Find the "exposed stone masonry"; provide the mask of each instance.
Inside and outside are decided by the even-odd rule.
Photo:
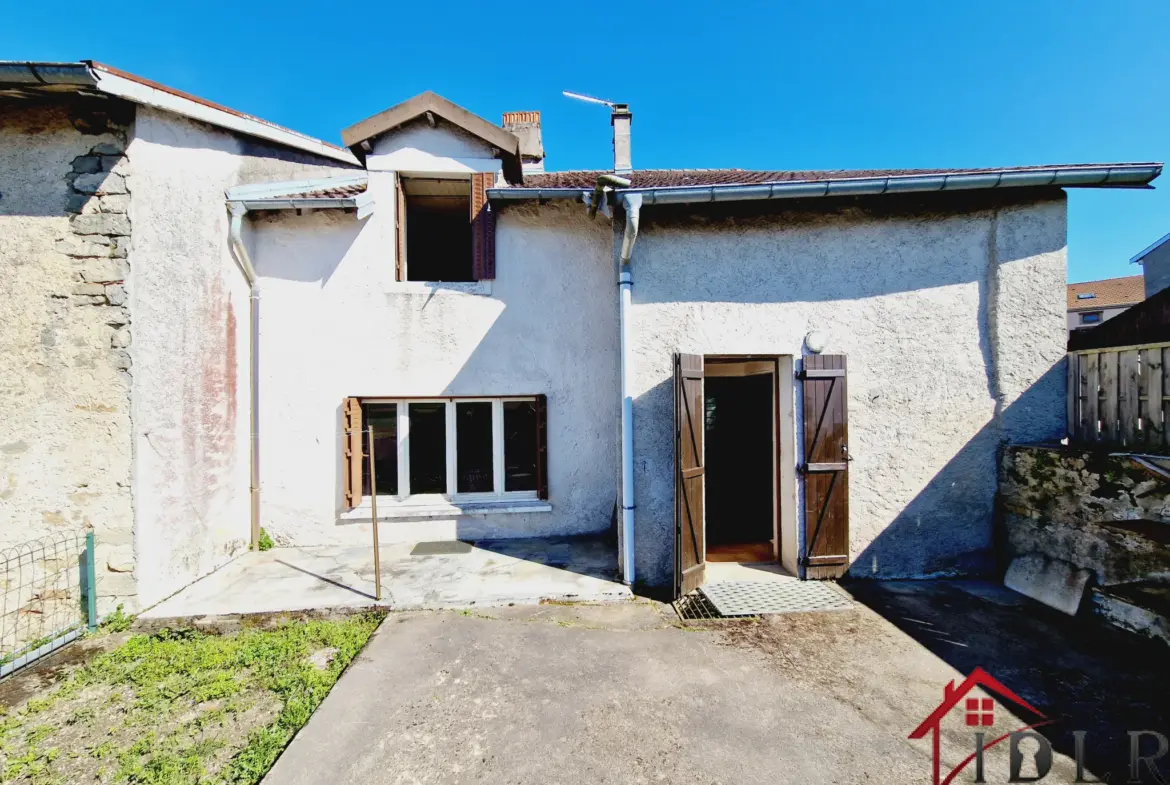
[[[76,283],[71,292],[73,304],[80,306],[99,306],[107,309],[106,324],[111,328],[110,345],[117,368],[125,374],[130,373],[131,359],[128,350],[131,341],[130,320],[125,282],[129,276],[128,254],[131,238],[131,222],[128,214],[129,204],[128,162],[123,144],[104,142],[94,146],[89,153],[75,158],[67,178],[72,190],[65,209],[71,214],[70,235],[57,241],[57,249],[74,260]]]

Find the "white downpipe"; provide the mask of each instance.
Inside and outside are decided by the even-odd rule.
[[[619,276],[621,433],[621,448],[623,579],[626,584],[633,585],[635,578],[634,555],[634,525],[635,513],[633,419],[631,390],[633,370],[630,355],[630,315],[633,281],[630,262],[634,244],[637,238],[642,198],[639,193],[623,196],[622,201],[625,211],[625,222],[620,259]]]
[[[252,547],[258,546],[260,534],[260,485],[259,462],[259,401],[258,378],[259,340],[258,322],[259,294],[256,273],[242,236],[243,220],[248,210],[241,202],[229,202],[230,218],[229,238],[236,259],[249,286],[250,295],[249,306],[249,333],[250,439],[250,537]]]

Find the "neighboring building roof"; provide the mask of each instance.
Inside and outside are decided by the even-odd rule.
[[[358,160],[346,149],[132,74],[95,61],[76,62],[32,62],[0,61],[0,96],[21,98],[47,94],[76,93],[84,95],[111,95],[136,103],[161,109],[226,129],[309,152],[347,164],[358,165]]]
[[[1170,288],[1165,288],[1110,319],[1090,329],[1078,329],[1070,332],[1067,347],[1068,351],[1076,351],[1149,344],[1170,343]]]
[[[1069,311],[1098,310],[1108,308],[1127,307],[1143,301],[1145,297],[1143,276],[1139,275],[1093,281],[1067,284],[1067,307]]]
[[[357,175],[282,182],[269,182],[237,186],[229,189],[224,193],[229,203],[241,205],[248,210],[315,209],[355,208],[359,220],[374,212],[374,202],[367,188],[368,178],[364,172]]]
[[[1170,233],[1168,233],[1130,259],[1130,263],[1136,263],[1141,262],[1145,257],[1168,241],[1170,241]]]
[[[342,132],[342,140],[356,155],[361,156],[366,150],[369,141],[378,136],[424,116],[440,118],[498,149],[504,165],[504,175],[509,182],[520,184],[522,177],[518,137],[498,126],[476,115],[431,91],[427,91],[346,128]]]

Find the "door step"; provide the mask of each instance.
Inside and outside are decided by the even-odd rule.
[[[1091,608],[1094,615],[1117,627],[1170,644],[1170,584],[1148,581],[1093,588],[1091,595]]]

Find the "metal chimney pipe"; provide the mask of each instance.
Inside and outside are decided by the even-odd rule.
[[[614,167],[615,174],[628,174],[632,172],[631,135],[632,113],[629,109],[629,105],[622,103],[612,103],[611,123],[613,127]]]

